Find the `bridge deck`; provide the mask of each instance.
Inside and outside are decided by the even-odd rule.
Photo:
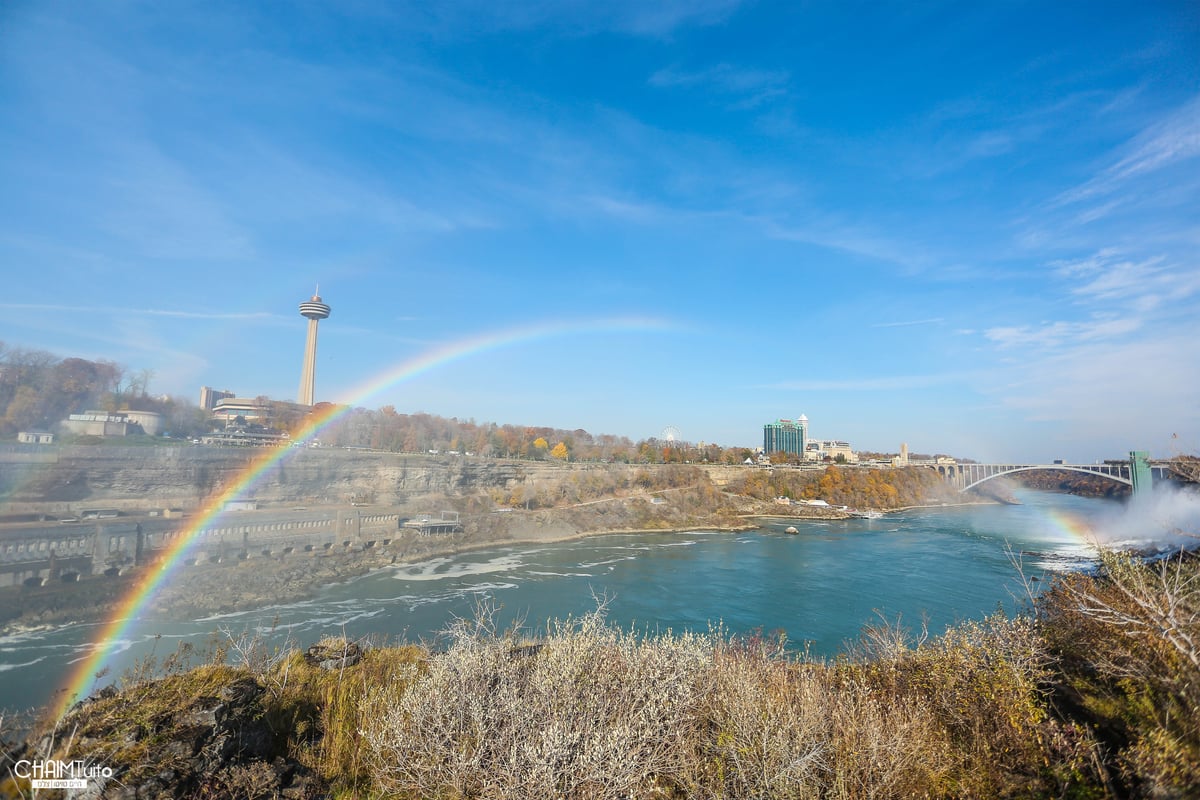
[[[1063,463],[1041,464],[978,464],[974,463],[946,465],[939,465],[935,467],[941,476],[963,492],[995,478],[1027,471],[1065,471],[1096,475],[1130,486],[1136,486],[1131,463],[1111,461],[1097,464],[1069,464]],[[1149,463],[1145,465],[1153,480],[1167,479],[1172,475],[1168,465],[1161,463]]]

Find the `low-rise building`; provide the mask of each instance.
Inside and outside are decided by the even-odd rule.
[[[142,433],[153,436],[158,434],[162,429],[163,416],[157,412],[141,411],[124,411],[108,412],[100,410],[89,410],[81,414],[72,414],[62,424],[69,432],[79,435],[89,435],[105,437],[123,437],[131,434]]]
[[[270,416],[270,407],[267,401],[254,398],[223,397],[217,401],[212,410],[213,419],[221,420],[227,424],[240,417],[248,423],[266,422]]]
[[[806,460],[822,461],[826,458],[836,460],[841,456],[845,463],[857,463],[859,457],[852,450],[849,442],[838,440],[812,440],[806,444],[805,456]]]
[[[220,446],[237,446],[256,447],[273,446],[280,447],[294,444],[288,434],[262,430],[244,431],[239,429],[215,432],[203,435],[200,439],[201,444]]]

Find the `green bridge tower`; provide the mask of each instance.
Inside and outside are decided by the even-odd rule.
[[[1153,483],[1153,476],[1149,461],[1149,453],[1145,451],[1130,451],[1130,473],[1132,484],[1132,491],[1134,495],[1151,492]]]

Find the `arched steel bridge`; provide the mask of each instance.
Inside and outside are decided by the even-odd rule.
[[[1172,472],[1166,465],[1153,464],[1143,459],[1141,469],[1145,469],[1140,480],[1134,473],[1139,469],[1133,456],[1127,462],[1109,461],[1098,464],[1068,464],[1062,463],[1042,464],[939,464],[934,467],[943,478],[961,491],[967,491],[995,478],[1022,472],[1041,470],[1069,471],[1101,476],[1132,487],[1137,491],[1143,488],[1142,484],[1168,478]],[[1145,481],[1147,475],[1151,480]]]

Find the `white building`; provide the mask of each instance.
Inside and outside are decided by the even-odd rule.
[[[852,451],[849,442],[838,440],[811,440],[806,444],[805,459],[813,461],[822,461],[827,457],[836,461],[840,455],[846,463],[858,463],[858,455]]]
[[[163,425],[163,417],[160,413],[147,411],[125,411],[109,412],[98,410],[89,410],[82,414],[73,414],[61,424],[72,433],[82,435],[109,436],[126,436],[132,433],[143,432],[148,435],[155,436],[161,432]]]

